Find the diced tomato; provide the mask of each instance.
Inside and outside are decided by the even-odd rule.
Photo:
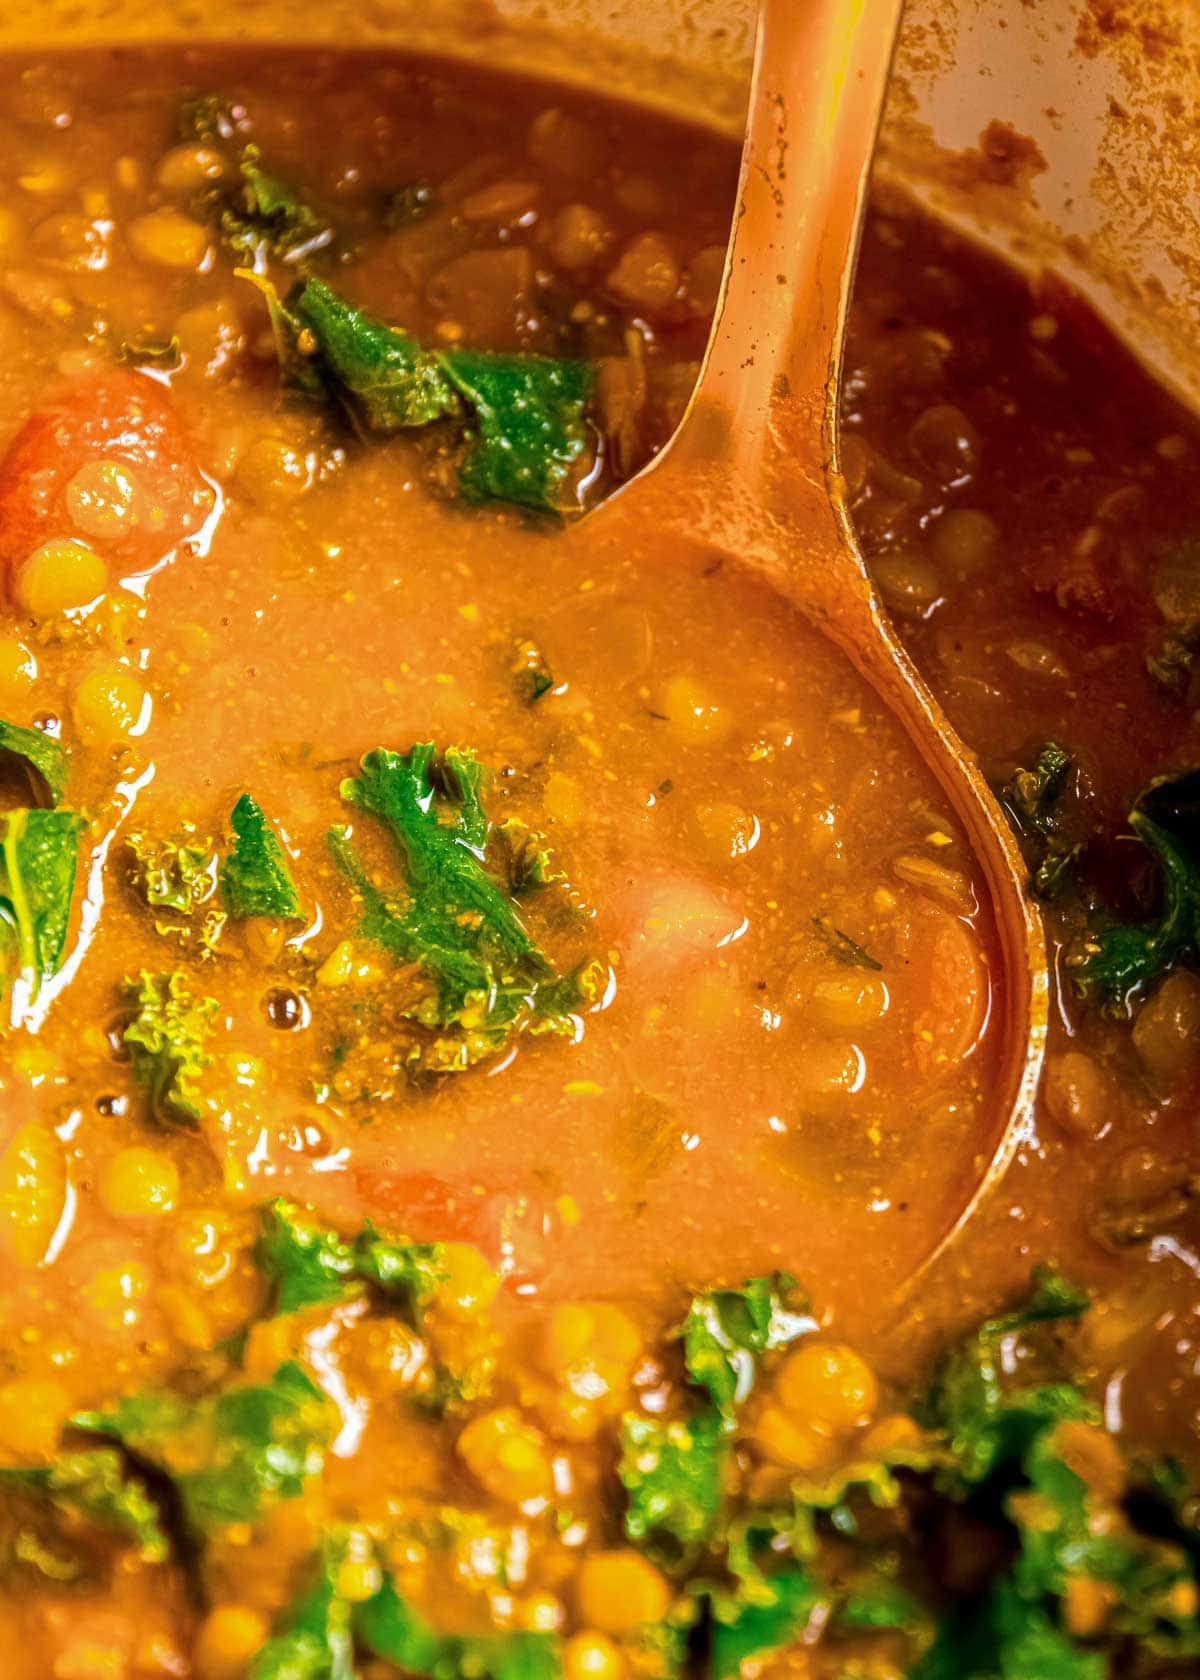
[[[397,1170],[384,1166],[359,1167],[354,1176],[364,1214],[385,1230],[421,1241],[460,1241],[477,1247],[491,1264],[513,1281],[527,1281],[540,1275],[546,1266],[546,1215],[540,1200],[525,1194],[494,1190],[480,1194],[470,1182],[454,1184],[430,1172]]]
[[[913,1060],[922,1076],[936,1079],[952,1073],[976,1043],[985,1025],[989,1006],[990,986],[986,957],[978,937],[962,919],[930,899],[915,895],[905,903],[904,930],[900,941],[899,964],[912,1032]]]
[[[148,569],[198,530],[213,508],[213,492],[196,465],[187,433],[167,392],[154,379],[129,371],[113,369],[85,375],[60,388],[19,430],[0,466],[0,559],[11,572],[44,543],[54,538],[75,538],[107,556],[131,574]],[[118,489],[129,491],[127,515],[106,518],[103,508],[96,514],[90,484],[77,478],[83,468],[107,462],[118,468]]]

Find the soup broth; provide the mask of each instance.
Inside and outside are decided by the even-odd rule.
[[[1029,1640],[1085,1675],[1194,1672],[1194,1181],[1196,851],[1188,765],[1196,585],[1188,423],[1116,355],[1070,298],[1043,298],[894,205],[874,213],[855,299],[842,441],[857,523],[881,593],[1022,832],[1059,960],[1058,1014],[1036,1126],[1006,1183],[927,1278],[923,1269],[984,1175],[999,1136],[995,933],[967,843],[915,746],[847,660],[788,604],[719,555],[655,532],[618,547],[585,511],[653,458],[683,414],[717,302],[738,158],[714,137],[560,90],[388,57],[210,49],[7,58],[0,136],[0,333],[7,455],[0,470],[3,1007],[0,1101],[0,1649],[13,1680],[461,1677],[1032,1675]],[[1069,1517],[1042,1486],[1047,1463],[1081,1490]],[[1152,829],[1123,815],[1154,774]],[[1019,1301],[1038,1267],[1029,1316],[978,1321]],[[1069,1522],[1121,1549],[1093,1556]]]

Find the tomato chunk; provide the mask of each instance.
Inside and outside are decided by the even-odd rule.
[[[898,966],[905,978],[899,1002],[907,1012],[914,1064],[923,1078],[938,1079],[951,1073],[975,1047],[985,1026],[990,1003],[990,982],[984,950],[977,935],[962,919],[929,899],[914,897],[906,901],[902,936],[899,942]]]
[[[149,569],[197,531],[211,512],[215,495],[196,466],[188,436],[168,393],[154,379],[114,368],[86,375],[60,388],[19,430],[0,466],[0,559],[10,574],[43,544],[53,539],[75,539],[120,564],[128,575]]]
[[[361,1167],[353,1175],[364,1213],[383,1229],[421,1241],[457,1241],[472,1244],[512,1283],[539,1278],[546,1265],[547,1215],[540,1199],[524,1193],[490,1190],[482,1194],[469,1182],[453,1183],[431,1172],[398,1170],[382,1162],[379,1166]]]

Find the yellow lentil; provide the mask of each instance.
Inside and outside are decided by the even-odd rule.
[[[104,559],[83,543],[67,538],[51,539],[35,551],[21,567],[16,580],[16,592],[19,602],[33,617],[41,619],[84,608],[99,598],[107,588],[108,574]]]

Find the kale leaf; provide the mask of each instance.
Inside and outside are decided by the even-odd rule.
[[[51,806],[60,806],[65,792],[68,769],[67,756],[61,744],[51,736],[40,730],[21,727],[0,719],[0,760],[17,759],[31,778],[33,798],[41,797],[43,788]]]
[[[1132,1000],[1181,961],[1195,958],[1200,948],[1200,770],[1192,770],[1156,780],[1140,795],[1128,817],[1131,829],[1153,856],[1161,879],[1161,908],[1156,920],[1141,924],[1112,924],[1090,934],[1085,949],[1071,959],[1071,973],[1078,992],[1086,998],[1094,994],[1110,1011],[1127,1012]]]
[[[1184,697],[1189,691],[1200,643],[1200,622],[1183,625],[1169,625],[1164,627],[1148,649],[1145,658],[1146,671],[1156,685],[1170,695]]]
[[[261,167],[259,148],[249,144],[242,154],[239,166],[242,179],[240,189],[228,195],[220,205],[216,222],[223,240],[236,253],[253,261],[262,253],[284,262],[295,262],[332,243],[333,234],[327,223],[284,182]]]
[[[208,93],[187,98],[181,102],[177,113],[176,130],[179,142],[197,142],[216,147],[231,141],[242,131],[245,121],[245,112],[222,95]]]
[[[276,1199],[265,1206],[256,1254],[261,1267],[273,1286],[273,1313],[288,1313],[310,1306],[336,1303],[367,1283],[401,1303],[410,1314],[417,1312],[445,1278],[438,1244],[419,1244],[382,1237],[369,1221],[354,1241],[349,1243],[318,1222],[310,1209],[303,1209],[288,1200]]]
[[[1000,803],[1023,847],[1031,868],[1030,891],[1040,900],[1050,900],[1062,890],[1082,847],[1069,842],[1064,834],[1058,805],[1075,767],[1071,755],[1056,741],[1048,741],[1040,748],[1032,768],[1018,768],[998,793]]]
[[[1027,1485],[1009,1496],[1005,1509],[1020,1534],[1020,1548],[1012,1579],[1021,1597],[1034,1604],[1049,1598],[1066,1600],[1076,1581],[1099,1585],[1106,1628],[1139,1640],[1143,1647],[1166,1657],[1200,1656],[1200,1627],[1196,1619],[1195,1569],[1184,1548],[1171,1539],[1141,1533],[1128,1522],[1123,1507],[1128,1470],[1116,1445],[1096,1427],[1066,1422],[1044,1431],[1027,1451],[1022,1467]]]
[[[589,444],[586,411],[595,376],[590,364],[531,355],[457,349],[425,350],[405,331],[391,327],[353,305],[319,279],[305,278],[281,301],[261,276],[248,275],[267,298],[283,380],[308,399],[339,404],[362,435],[386,436],[449,419],[457,424],[460,446],[458,491],[466,501],[501,500],[534,509],[555,509],[560,505],[567,477]]]
[[[709,1539],[722,1506],[726,1446],[719,1417],[708,1411],[689,1419],[663,1420],[626,1412],[621,1423],[619,1476],[628,1496],[623,1526],[629,1540],[658,1552],[678,1555]]]
[[[681,1332],[686,1369],[691,1382],[706,1392],[725,1429],[735,1426],[737,1409],[751,1391],[762,1355],[785,1346],[818,1328],[804,1304],[795,1309],[787,1304],[796,1292],[796,1280],[784,1273],[752,1279],[740,1289],[711,1290],[694,1296]]]
[[[514,903],[483,866],[491,826],[481,801],[482,768],[470,753],[451,747],[440,759],[428,742],[403,755],[379,749],[363,758],[360,775],[341,784],[345,801],[382,821],[395,841],[406,876],[400,892],[382,892],[360,863],[345,830],[336,828],[328,837],[333,856],[361,899],[361,935],[383,946],[408,973],[409,985],[395,1012],[412,1025],[414,1036],[408,1062],[414,1071],[458,1072],[500,1049],[514,1031],[573,1033],[573,1013],[587,1000],[591,983],[589,971],[560,974],[528,933]]]
[[[233,919],[261,916],[282,920],[295,919],[302,915],[298,896],[283,847],[260,807],[250,794],[244,792],[236,803],[229,819],[234,844],[219,866],[218,881],[225,908]]]
[[[384,436],[460,413],[460,402],[435,353],[423,351],[407,333],[388,326],[346,302],[337,292],[319,280],[308,279],[294,289],[285,301],[280,319],[289,325],[299,351],[320,371],[326,391],[341,403],[362,432]]]
[[[397,1665],[404,1673],[436,1680],[458,1680],[469,1675],[472,1680],[559,1680],[561,1669],[559,1640],[553,1634],[525,1632],[478,1636],[443,1634],[434,1630],[401,1596],[389,1574],[377,1594],[356,1609],[352,1620],[356,1639],[368,1652]]]
[[[284,1613],[273,1636],[253,1658],[247,1671],[247,1680],[356,1680],[350,1605],[336,1593],[327,1571],[316,1585]]]
[[[161,936],[175,939],[181,947],[195,947],[202,958],[214,954],[227,919],[217,896],[218,856],[212,838],[200,836],[192,823],[186,823],[174,834],[162,839],[137,832],[126,837],[125,850],[129,863],[127,878],[134,893],[156,912],[155,930]]]
[[[315,1581],[283,1615],[273,1637],[250,1663],[247,1680],[355,1680],[355,1651],[381,1658],[407,1675],[430,1680],[562,1680],[560,1641],[552,1634],[514,1632],[489,1635],[446,1634],[434,1629],[400,1594],[390,1573],[385,1571],[378,1590],[364,1602],[351,1605],[337,1590],[338,1570],[347,1548],[341,1536],[329,1538],[314,1566]]]
[[[159,1118],[195,1124],[201,1117],[199,1079],[212,1060],[205,1047],[219,1005],[214,998],[194,996],[183,973],[155,974],[143,970],[137,980],[127,980],[126,989],[137,1012],[124,1031],[124,1042],[130,1053],[134,1078],[148,1096],[152,1112]]]
[[[1028,1304],[1016,1311],[986,1321],[942,1360],[919,1412],[923,1424],[945,1434],[957,1477],[969,1485],[984,1482],[997,1468],[1017,1462],[1042,1429],[1064,1418],[1092,1418],[1094,1410],[1073,1383],[1060,1381],[1053,1368],[1056,1362],[1055,1327],[1077,1320],[1087,1309],[1089,1299],[1056,1273],[1037,1270]]]
[[[28,1000],[36,997],[42,983],[56,973],[63,961],[72,907],[83,818],[68,810],[17,809],[0,814],[0,961],[11,976],[20,977]]]
[[[1085,1649],[1058,1628],[1044,1608],[1024,1601],[1010,1582],[1002,1580],[977,1600],[954,1608],[942,1620],[932,1646],[909,1672],[908,1680],[1036,1680],[1105,1680],[1109,1672],[1107,1659],[1102,1653]]]
[[[657,1554],[676,1557],[713,1538],[722,1511],[726,1462],[739,1408],[752,1389],[762,1357],[816,1328],[815,1319],[790,1305],[796,1280],[780,1274],[750,1280],[740,1289],[713,1290],[695,1295],[678,1336],[682,1343],[685,1370],[699,1405],[684,1419],[662,1420],[631,1412],[622,1417],[619,1475],[628,1496],[623,1524],[627,1538]]]
[[[132,886],[151,908],[172,910],[188,918],[212,899],[217,885],[217,855],[211,839],[201,839],[192,825],[185,825],[177,834],[162,840],[138,833],[128,835],[125,844],[131,861],[130,878]]]
[[[1087,1300],[1058,1276],[1043,1271],[1024,1310],[988,1321],[942,1364],[926,1406],[927,1421],[944,1432],[953,1467],[939,1475],[939,1486],[954,1499],[968,1498],[1007,1534],[1013,1561],[981,1597],[948,1615],[930,1652],[915,1672],[920,1680],[966,1675],[971,1680],[1022,1680],[1026,1674],[1072,1677],[1107,1674],[1107,1665],[1068,1633],[1061,1608],[1075,1601],[1076,1586],[1087,1588],[1097,1618],[1091,1634],[1136,1638],[1144,1649],[1172,1659],[1200,1655],[1195,1562],[1175,1539],[1136,1528],[1126,1508],[1136,1471],[1101,1425],[1098,1411],[1076,1384],[1064,1378],[1058,1330],[1086,1310]]]
[[[128,1475],[121,1454],[111,1447],[63,1453],[48,1466],[32,1468],[0,1468],[0,1494],[24,1491],[44,1501],[72,1522],[80,1520],[101,1530],[112,1531],[133,1542],[145,1563],[165,1562],[170,1549],[157,1506],[140,1481]]]
[[[222,154],[228,175],[238,177],[232,184],[226,179],[205,187],[196,197],[195,212],[209,221],[220,240],[241,259],[260,264],[268,258],[287,263],[297,263],[333,243],[333,229],[291,187],[263,166],[259,146],[243,143],[248,125],[245,111],[221,96],[211,94],[184,101],[179,110],[178,131],[184,141],[200,143]]]
[[[466,432],[467,450],[459,471],[459,490],[464,499],[475,502],[498,500],[535,509],[554,509],[573,463],[582,456],[588,442],[584,414],[594,381],[593,369],[583,361],[457,349],[440,353],[441,364],[474,415]]]
[[[562,883],[566,880],[566,873],[556,868],[544,836],[531,828],[519,818],[511,817],[493,825],[490,842],[500,861],[510,895],[518,900],[541,888]]]
[[[179,1497],[181,1510],[192,1534],[200,1538],[228,1524],[253,1522],[277,1501],[299,1498],[322,1468],[326,1451],[341,1425],[336,1408],[296,1362],[283,1363],[266,1383],[236,1385],[193,1399],[167,1392],[146,1392],[120,1399],[108,1410],[75,1414],[72,1427],[117,1441],[139,1459],[169,1477]]]
[[[792,1562],[768,1577],[761,1577],[756,1593],[718,1607],[713,1626],[711,1661],[712,1680],[737,1680],[744,1671],[744,1665],[795,1642],[827,1596],[818,1580],[803,1566]]]

